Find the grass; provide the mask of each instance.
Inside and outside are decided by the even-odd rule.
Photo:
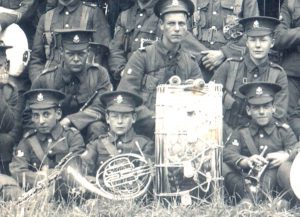
[[[160,217],[237,217],[287,217],[300,216],[300,208],[294,208],[288,211],[277,211],[275,207],[276,199],[270,202],[248,209],[238,206],[231,206],[227,205],[222,202],[218,202],[208,203],[203,201],[188,207],[183,207],[174,203],[169,204],[164,206],[157,201],[152,201],[145,205],[141,200],[131,201],[113,201],[102,198],[86,200],[79,205],[71,202],[67,203],[63,202],[59,203],[55,202],[48,202],[47,197],[44,193],[40,193],[40,194],[19,205],[14,202],[8,202],[0,204],[0,217],[81,217]]]

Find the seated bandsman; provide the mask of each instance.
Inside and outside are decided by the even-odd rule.
[[[281,90],[280,86],[276,84],[263,82],[255,82],[242,85],[239,89],[240,93],[246,97],[248,103],[246,107],[247,114],[252,118],[249,124],[235,130],[230,138],[224,151],[224,162],[233,169],[232,171],[226,174],[224,183],[230,195],[236,196],[238,200],[243,199],[243,201],[258,202],[265,198],[265,193],[272,195],[275,191],[284,192],[291,191],[289,179],[290,166],[293,154],[296,149],[297,139],[289,125],[276,121],[273,116],[275,110],[274,101],[274,95]],[[264,171],[264,165],[267,165]]]
[[[119,154],[130,153],[141,154],[140,149],[146,157],[151,157],[154,153],[154,144],[149,138],[142,136],[136,134],[133,128],[133,125],[136,120],[136,113],[135,109],[142,104],[143,100],[138,96],[129,92],[121,91],[116,91],[101,95],[101,100],[106,108],[106,120],[110,128],[109,132],[107,134],[101,135],[95,140],[91,142],[87,145],[87,150],[82,154],[83,164],[86,167],[88,175],[95,176],[97,170],[101,165],[103,163],[111,157]]]
[[[32,111],[32,120],[35,126],[35,130],[27,132],[16,148],[15,153],[10,168],[12,174],[18,181],[21,186],[25,186],[28,188],[34,187],[37,182],[47,179],[47,175],[51,174],[52,169],[60,162],[63,157],[70,153],[75,155],[84,152],[85,146],[83,139],[78,130],[74,128],[63,128],[59,122],[62,116],[62,112],[59,103],[64,97],[64,94],[56,90],[44,89],[38,89],[25,92],[25,97]]]

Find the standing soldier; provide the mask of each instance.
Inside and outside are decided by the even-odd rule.
[[[196,10],[193,17],[193,35],[208,49],[204,51],[201,51],[202,56],[202,70],[204,78],[207,82],[213,74],[212,71],[218,67],[226,58],[240,56],[244,55],[245,51],[245,41],[240,38],[242,34],[238,24],[238,19],[259,15],[258,5],[256,0],[193,0]]]
[[[63,128],[58,121],[62,118],[62,113],[59,102],[64,98],[64,94],[56,90],[44,89],[38,89],[34,90],[31,90],[25,93],[26,99],[32,111],[32,120],[35,126],[35,129],[25,134],[16,149],[14,157],[10,167],[12,174],[18,181],[21,186],[26,186],[26,188],[33,188],[37,182],[47,178],[47,172],[51,174],[52,169],[57,165],[60,160],[68,154],[71,153],[75,155],[84,152],[85,146],[83,139],[78,131],[74,128]]]
[[[134,5],[127,10],[122,12],[119,16],[116,24],[114,37],[111,42],[109,47],[110,51],[109,59],[109,68],[113,78],[116,84],[119,83],[121,73],[123,70],[133,52],[155,41],[161,37],[161,31],[159,27],[159,18],[154,14],[153,9],[154,6],[158,0],[136,0]]]
[[[110,36],[109,27],[102,11],[98,7],[83,3],[81,0],[59,0],[57,7],[49,11],[40,18],[36,32],[32,49],[31,60],[29,64],[29,73],[31,81],[32,81],[42,72],[45,67],[57,65],[60,61],[59,49],[54,32],[55,29],[72,29],[76,28],[85,29],[91,29],[95,30],[93,37],[93,41],[101,43],[104,47],[108,47],[109,42],[111,38]],[[103,55],[107,51],[103,50]]]
[[[254,203],[266,198],[264,194],[272,195],[277,190],[287,193],[291,188],[289,178],[291,163],[294,155],[297,151],[296,147],[297,141],[295,135],[289,125],[283,122],[276,121],[272,116],[275,110],[273,103],[275,94],[282,88],[279,85],[265,82],[253,82],[241,86],[239,90],[247,99],[247,103],[246,110],[251,119],[250,123],[234,131],[224,150],[224,162],[232,168],[232,171],[228,173],[224,176],[224,182],[229,194],[237,197],[237,200],[243,199],[244,202]]]
[[[100,101],[100,95],[107,91],[111,91],[112,87],[107,70],[99,65],[92,65],[86,64],[89,51],[89,43],[91,39],[93,31],[74,29],[76,30],[58,30],[57,33],[59,34],[60,42],[62,46],[61,51],[62,61],[60,65],[44,71],[32,84],[32,89],[41,88],[46,88],[58,90],[65,93],[66,97],[62,103],[62,109],[63,119],[61,120],[61,124],[66,127],[73,126],[79,130],[87,129],[87,134],[84,139],[89,139],[107,131],[104,122],[104,110]]]
[[[240,20],[240,22],[244,27],[247,39],[246,44],[248,51],[244,57],[238,58],[230,58],[219,67],[212,78],[215,82],[223,84],[224,90],[223,100],[224,104],[224,121],[226,126],[224,131],[227,132],[226,138],[230,132],[229,127],[235,129],[238,125],[243,124],[249,120],[245,110],[246,102],[237,90],[243,84],[258,81],[264,81],[281,85],[282,90],[277,93],[274,100],[274,105],[276,109],[274,116],[277,118],[281,119],[285,118],[288,104],[288,88],[287,77],[284,70],[278,65],[270,61],[267,54],[274,44],[273,34],[274,30],[279,23],[279,20],[271,17],[251,17]]]
[[[300,75],[299,71],[300,63],[300,34],[299,36],[300,20],[297,18],[300,16],[300,12],[298,9],[300,6],[300,0],[285,0],[282,5],[281,10],[281,14],[282,20],[280,24],[277,28],[275,34],[275,47],[281,51],[283,51],[283,55],[282,66],[285,70],[287,74],[288,80],[289,99],[288,112],[288,121],[299,140],[300,134]]]
[[[166,84],[172,76],[176,75],[183,81],[190,79],[195,79],[202,78],[201,71],[194,57],[185,50],[181,48],[181,42],[186,34],[188,17],[192,15],[195,7],[191,1],[175,0],[159,0],[154,7],[155,14],[160,18],[159,25],[163,33],[162,39],[149,46],[138,49],[137,51],[133,53],[125,67],[123,75],[117,90],[124,90],[135,93],[143,97],[144,103],[139,109],[138,114],[138,120],[135,126],[138,133],[145,135],[152,138],[154,130],[154,114],[156,98],[156,87],[160,84]]]

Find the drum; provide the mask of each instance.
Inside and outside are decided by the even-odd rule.
[[[157,197],[175,197],[180,199],[182,203],[190,204],[193,197],[197,198],[214,199],[221,199],[222,191],[221,163],[222,159],[222,85],[211,82],[197,87],[197,83],[181,84],[180,79],[171,79],[171,84],[165,84],[157,86],[156,113],[155,138],[155,192]]]
[[[3,41],[5,45],[12,46],[12,48],[6,50],[7,58],[10,62],[9,73],[12,76],[18,76],[23,72],[29,61],[30,57],[30,53],[28,47],[28,43],[27,38],[23,30],[16,24],[11,24],[11,25],[7,27],[4,31],[0,32],[0,40],[2,40]]]

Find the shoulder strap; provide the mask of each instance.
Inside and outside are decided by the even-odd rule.
[[[119,154],[116,147],[108,141],[108,137],[103,137],[105,138],[101,138],[101,141],[106,149],[110,155],[114,156]]]
[[[229,75],[226,81],[225,87],[227,91],[231,93],[233,89],[236,79],[238,71],[239,62],[235,61],[229,61]]]
[[[45,154],[36,136],[37,135],[35,135],[31,136],[31,137],[27,139],[28,143],[31,147],[38,158],[41,162],[45,161],[46,157],[45,159]]]
[[[250,133],[249,128],[242,128],[244,129],[240,129],[240,132],[242,136],[244,141],[247,146],[248,149],[252,155],[256,154],[260,154],[259,153],[256,146],[255,145],[252,137]]]
[[[276,83],[276,81],[280,72],[278,71],[280,70],[272,70],[271,72],[272,67],[269,71],[268,76],[268,82],[272,83]]]
[[[295,0],[287,0],[288,10],[289,8],[290,13],[293,13],[295,9]]]
[[[89,16],[88,16],[92,8],[85,5],[83,5],[82,10],[80,22],[80,28],[85,29],[87,28],[88,20]]]

